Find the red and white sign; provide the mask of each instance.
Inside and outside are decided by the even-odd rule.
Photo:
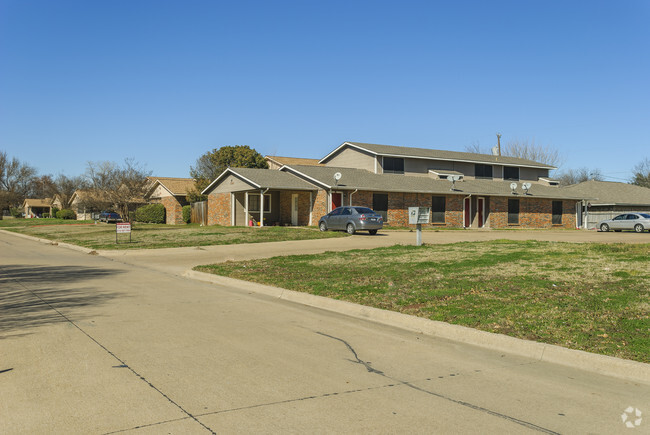
[[[131,223],[127,223],[129,222],[125,223],[116,223],[116,231],[118,234],[123,233],[130,233],[131,231]]]

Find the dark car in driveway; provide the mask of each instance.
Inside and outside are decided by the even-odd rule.
[[[353,234],[357,231],[368,231],[372,235],[376,234],[378,230],[383,228],[383,220],[382,216],[371,209],[366,207],[356,206],[342,206],[333,210],[319,220],[319,228],[321,231],[334,230],[344,230],[349,234]]]
[[[99,221],[108,223],[111,222],[122,222],[122,220],[121,216],[117,213],[109,211],[104,211],[100,213],[99,217]]]

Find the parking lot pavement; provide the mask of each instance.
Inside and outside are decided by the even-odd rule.
[[[256,294],[231,286],[219,286],[188,280],[171,274],[1,234],[0,293],[0,432],[10,434],[35,433],[173,433],[260,432],[423,433],[472,432],[501,433],[615,433],[627,431],[621,416],[631,407],[645,412],[650,401],[650,385],[622,380],[410,332]]]

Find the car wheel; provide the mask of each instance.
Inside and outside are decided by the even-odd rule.
[[[634,231],[638,233],[642,233],[644,230],[644,228],[642,224],[636,224],[634,227]]]
[[[603,223],[602,225],[601,223],[600,230],[603,232],[607,232],[609,231],[609,227],[608,225]]]
[[[326,222],[320,222],[319,227],[320,231],[323,232],[327,231],[327,227],[325,223]]]
[[[355,234],[355,229],[353,224],[349,223],[346,228],[347,233],[351,235]]]
[[[376,235],[378,230],[374,229],[375,230],[369,230],[369,234],[372,235]]]

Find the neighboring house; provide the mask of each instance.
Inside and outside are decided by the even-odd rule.
[[[152,182],[145,196],[150,203],[160,203],[165,207],[167,224],[180,224],[184,223],[182,216],[182,207],[189,204],[187,197],[188,192],[194,187],[195,183],[193,179],[189,178],[155,177],[150,177]]]
[[[43,213],[51,216],[52,212],[52,198],[46,198],[44,199],[25,199],[23,202],[22,207],[25,214],[25,217],[29,218],[36,217],[43,217]]]
[[[563,189],[576,195],[582,196],[587,199],[578,204],[578,226],[587,229],[596,229],[599,221],[609,219],[626,212],[650,212],[650,189],[648,188],[625,183],[590,180],[574,185],[568,186]]]
[[[71,208],[76,214],[78,220],[87,220],[98,219],[98,214],[102,211],[90,205],[93,194],[91,190],[78,190],[73,193],[70,203]]]
[[[208,224],[244,225],[252,219],[263,224],[296,225],[315,225],[321,216],[341,205],[358,205],[370,207],[384,216],[387,225],[408,226],[408,207],[419,206],[432,208],[430,225],[437,226],[475,228],[576,228],[576,205],[584,197],[558,187],[557,182],[549,178],[549,172],[555,167],[519,158],[416,148],[345,142],[319,161],[319,165],[284,164],[279,170],[228,168],[202,192],[208,196]],[[531,188],[524,190],[523,185],[529,183]]]
[[[269,165],[269,169],[279,169],[286,165],[313,165],[317,166],[320,165],[318,159],[298,158],[289,157],[271,156],[265,156],[265,159]]]

